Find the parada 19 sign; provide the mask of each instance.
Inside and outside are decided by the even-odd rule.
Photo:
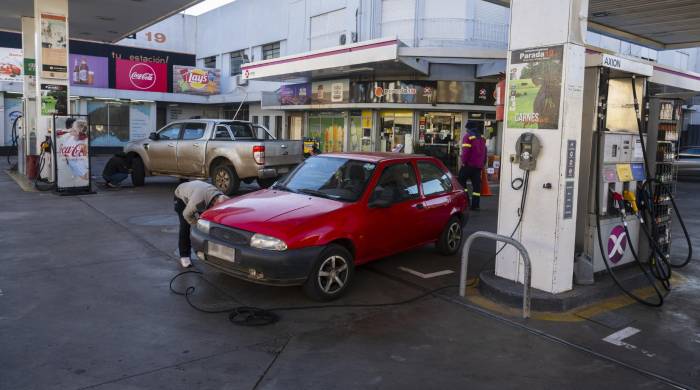
[[[158,92],[167,92],[167,65],[163,63],[143,62],[116,59],[116,89]]]

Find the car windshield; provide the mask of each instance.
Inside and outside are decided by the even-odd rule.
[[[363,193],[376,167],[376,164],[368,162],[343,158],[316,156],[308,159],[294,171],[292,175],[279,184],[275,185],[275,188],[304,194],[319,197],[349,202],[357,201]]]

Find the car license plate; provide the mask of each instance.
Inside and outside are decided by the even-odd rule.
[[[233,248],[211,242],[208,242],[208,255],[222,259],[231,262],[235,262],[235,249]]]

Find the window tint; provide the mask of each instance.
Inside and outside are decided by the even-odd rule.
[[[449,174],[445,172],[433,163],[427,162],[418,162],[418,168],[421,179],[421,185],[425,196],[428,196],[452,191],[453,187]]]
[[[219,140],[231,140],[232,138],[227,126],[219,125],[216,128],[215,132],[214,139]]]
[[[411,163],[400,164],[392,165],[384,169],[380,178],[371,196],[370,201],[382,198],[390,201],[396,203],[411,199],[414,199],[419,197],[416,177]]]
[[[170,126],[159,132],[159,139],[164,140],[175,140],[179,138],[180,128],[181,130],[181,126],[180,124],[176,124]]]
[[[183,140],[196,140],[201,138],[204,136],[207,125],[206,123],[186,123],[184,129]]]
[[[240,124],[232,124],[231,128],[235,139],[256,139],[255,135],[251,127],[246,125]]]

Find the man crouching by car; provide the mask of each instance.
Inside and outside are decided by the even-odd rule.
[[[179,218],[179,235],[178,248],[182,267],[187,268],[191,266],[191,245],[190,234],[191,226],[196,224],[200,214],[212,207],[229,199],[228,197],[211,184],[201,181],[191,181],[180,184],[175,191],[174,204],[174,208]]]

